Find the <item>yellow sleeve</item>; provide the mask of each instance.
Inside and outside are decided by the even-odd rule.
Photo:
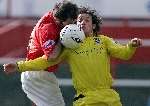
[[[135,52],[136,48],[131,46],[131,45],[130,41],[128,44],[124,45],[123,45],[117,43],[111,38],[105,36],[104,40],[105,38],[105,41],[107,48],[109,54],[113,57],[119,58],[122,59],[127,60],[131,58]]]
[[[58,58],[51,60],[53,59],[49,60],[45,57],[47,56],[44,56],[37,58],[33,60],[25,61],[18,61],[17,63],[18,67],[19,71],[18,69],[19,72],[30,71],[40,71],[47,68],[48,67],[52,66],[59,63],[60,62],[65,58],[65,53],[67,52],[63,52]]]
[[[21,72],[28,71],[39,71],[43,69],[46,69],[49,65],[50,67],[50,64],[46,58],[40,57],[38,58],[37,58],[33,60],[25,61],[21,61],[17,62],[18,68],[20,70],[17,70]]]

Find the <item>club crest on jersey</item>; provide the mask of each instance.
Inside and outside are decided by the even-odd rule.
[[[94,38],[94,40],[96,44],[100,44],[101,43],[100,38]]]
[[[55,43],[55,41],[53,40],[49,40],[47,41],[43,44],[44,49],[45,48],[48,48],[54,45]]]

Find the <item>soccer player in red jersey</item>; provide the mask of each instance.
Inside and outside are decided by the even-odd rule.
[[[29,60],[37,58],[43,55],[45,55],[50,59],[56,58],[59,54],[61,47],[58,42],[60,30],[66,25],[72,23],[77,20],[76,19],[78,14],[78,9],[77,5],[70,2],[65,1],[55,5],[54,9],[45,14],[38,22],[32,31],[28,47],[27,58],[25,59]],[[23,91],[26,93],[28,98],[32,101],[38,106],[65,106],[65,105],[56,77],[53,73],[57,69],[58,65],[58,64],[51,67],[49,67],[44,71],[38,72],[40,71],[31,71],[23,72],[21,75],[21,79]]]

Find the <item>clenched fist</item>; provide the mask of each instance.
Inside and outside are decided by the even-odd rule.
[[[132,47],[140,47],[142,44],[142,40],[138,38],[133,38],[135,39],[132,39],[130,44],[131,44]]]
[[[4,69],[4,72],[7,74],[13,73],[17,71],[18,69],[18,68],[17,64],[13,63],[7,63],[9,64],[5,64],[3,65]]]

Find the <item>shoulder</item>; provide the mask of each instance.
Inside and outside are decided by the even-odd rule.
[[[42,22],[45,22],[49,19],[53,18],[53,15],[51,11],[50,11],[46,13],[41,17],[40,21]]]
[[[97,37],[103,41],[105,41],[111,38],[105,35],[98,35]]]
[[[109,42],[114,42],[113,38],[109,37],[105,35],[100,35],[98,36],[101,40],[101,41],[105,43],[106,44],[111,43]]]
[[[52,12],[48,12],[44,14],[38,22],[36,26],[39,28],[40,28],[47,24],[51,24],[54,23],[54,18],[52,14]]]
[[[98,35],[99,38],[104,39],[109,39],[111,38],[106,35]]]

